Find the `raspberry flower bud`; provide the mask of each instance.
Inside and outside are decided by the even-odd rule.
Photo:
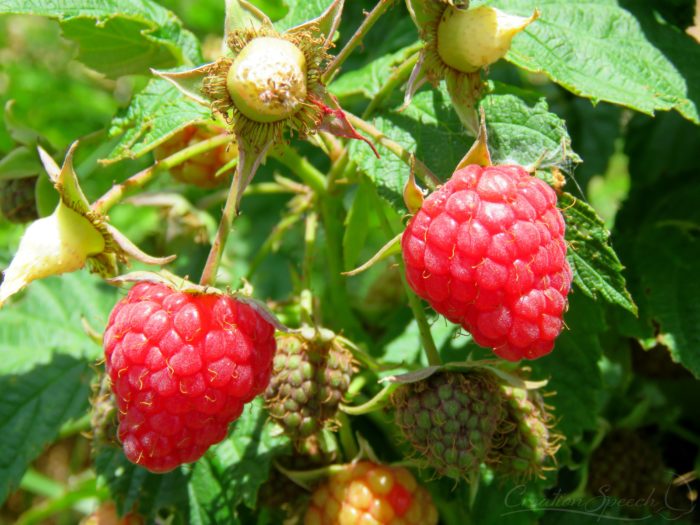
[[[464,8],[464,3],[451,0],[406,0],[407,6],[425,44],[407,85],[404,105],[408,105],[416,92],[426,80],[436,85],[444,78],[453,106],[467,129],[476,134],[478,125],[475,111],[476,103],[480,97],[485,85],[481,77],[480,72],[506,55],[511,45],[512,39],[540,15],[537,10],[528,18],[512,15],[486,5],[468,9]]]
[[[60,197],[59,203],[52,214],[36,221],[27,228],[21,240],[17,253],[4,273],[4,279],[0,287],[0,308],[9,297],[23,289],[26,285],[35,280],[78,270],[89,264],[91,270],[106,277],[117,275],[116,261],[127,262],[127,255],[148,264],[165,264],[174,258],[153,258],[142,252],[115,228],[108,224],[103,216],[92,210],[79,184],[77,176],[73,168],[72,158],[78,142],[70,147],[61,169],[43,149],[39,148],[39,154],[46,170]]]
[[[450,7],[446,8],[437,27],[437,52],[446,65],[464,73],[471,73],[496,62],[506,54],[510,47],[513,37],[533,21],[536,15],[528,18],[512,15],[489,6],[482,6],[467,10]]]
[[[101,253],[105,247],[105,240],[97,228],[86,218],[61,202],[52,215],[38,220],[31,224],[24,233],[17,253],[4,274],[4,280],[0,288],[0,306],[10,296],[16,293],[32,281],[54,275],[76,271],[84,266],[89,256]]]

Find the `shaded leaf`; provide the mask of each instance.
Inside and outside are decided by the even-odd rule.
[[[62,425],[70,419],[79,417],[84,413],[88,405],[89,385],[92,373],[87,363],[83,360],[57,353],[50,362],[35,367],[25,373],[0,376],[0,390],[2,394],[0,405],[0,479],[0,502],[4,501],[8,494],[17,488],[20,480],[28,466],[43,450],[46,444],[52,442],[57,436]]]
[[[53,0],[49,2],[38,0],[3,0],[0,4],[0,13],[27,14],[45,16],[58,20],[66,37],[76,41],[80,46],[78,58],[89,66],[111,77],[132,74],[145,74],[150,67],[165,68],[188,64],[196,64],[202,60],[198,41],[192,33],[184,29],[181,23],[173,13],[149,0]]]

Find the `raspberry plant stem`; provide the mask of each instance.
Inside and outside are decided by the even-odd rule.
[[[351,460],[357,456],[359,451],[357,444],[353,435],[350,418],[345,414],[339,411],[336,416],[340,425],[339,432],[339,440],[344,452],[344,455],[347,460]]]
[[[419,58],[419,53],[416,51],[421,48],[423,44],[417,44],[411,48],[417,48],[415,52],[393,71],[383,86],[377,92],[373,97],[363,113],[362,118],[367,119],[382,104],[387,97],[394,93],[397,87],[405,82],[408,78]]]
[[[203,286],[215,286],[216,275],[223,251],[234,219],[237,213],[236,209],[238,200],[239,184],[238,182],[241,172],[237,171],[232,181],[220,222],[205,265],[200,279],[199,284]]]
[[[195,144],[179,151],[168,157],[161,160],[130,177],[123,182],[115,185],[101,197],[90,206],[95,211],[102,214],[106,213],[116,204],[122,200],[126,193],[132,190],[140,188],[149,182],[160,171],[169,169],[181,164],[191,158],[230,142],[231,140],[230,136],[226,134],[221,134]]]
[[[389,403],[390,397],[393,392],[399,385],[396,383],[388,383],[373,397],[362,405],[352,406],[341,404],[338,408],[346,414],[355,416],[369,413],[384,408]]]
[[[395,257],[401,274],[402,283],[411,309],[418,326],[422,345],[427,357],[429,365],[438,367],[441,363],[441,359],[430,330],[430,326],[428,322],[420,300],[411,289],[406,279],[405,266],[402,257]],[[395,234],[386,216],[381,200],[374,190],[372,194],[375,201],[375,207],[378,211],[378,216],[382,227],[386,234],[393,237]]]
[[[302,286],[309,291],[311,288],[311,276],[313,267],[314,255],[314,251],[316,240],[316,234],[318,219],[316,212],[309,212],[306,217],[305,226],[305,232],[304,245],[305,243],[304,257],[302,265]]]
[[[291,172],[295,174],[318,195],[324,195],[326,192],[326,177],[310,162],[306,158],[301,156],[292,148],[287,146],[283,148],[273,150],[270,155],[291,170]]]
[[[343,48],[339,52],[327,67],[322,76],[322,82],[327,83],[336,71],[344,62],[361,42],[366,35],[378,20],[391,6],[394,0],[380,0],[377,4],[366,16],[364,20],[350,39]]]

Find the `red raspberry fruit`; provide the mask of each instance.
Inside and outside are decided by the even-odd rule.
[[[328,481],[315,490],[304,519],[304,525],[359,525],[364,524],[387,525],[436,525],[438,520],[438,515],[430,495],[426,489],[418,485],[412,474],[404,468],[399,468],[376,464],[369,461],[361,461],[348,467],[330,477]]]
[[[129,460],[154,472],[166,472],[181,464],[196,461],[212,445],[226,437],[229,424],[240,416],[244,405],[266,389],[269,381],[275,348],[274,327],[251,307],[226,295],[179,292],[162,284],[144,283],[136,284],[111,312],[104,338],[107,372],[111,380],[119,411],[119,438]]]
[[[557,198],[553,189],[517,165],[489,166],[470,165],[455,172],[449,181],[425,199],[420,210],[410,221],[402,237],[402,250],[408,282],[417,295],[427,300],[437,312],[468,330],[479,345],[492,348],[497,355],[511,361],[538,358],[550,352],[563,326],[562,318],[571,284],[572,272],[566,259],[565,226],[563,216],[556,206]]]

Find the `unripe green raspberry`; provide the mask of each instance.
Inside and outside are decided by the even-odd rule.
[[[494,447],[488,459],[488,463],[499,474],[516,479],[528,478],[541,475],[549,458],[554,456],[558,448],[558,441],[562,438],[557,434],[553,434],[550,430],[552,416],[546,409],[541,395],[537,391],[518,388],[505,384],[500,387],[505,411],[504,417],[498,426],[494,440]]]
[[[439,372],[424,380],[401,386],[394,394],[392,400],[396,410],[396,422],[405,438],[417,452],[420,460],[436,470],[438,474],[455,478],[469,478],[479,471],[479,467],[491,451],[494,433],[503,415],[502,403],[499,391],[499,382],[495,375],[485,370],[474,370],[465,373],[451,372]]]
[[[253,121],[262,122],[272,122],[282,120],[295,114],[304,104],[307,93],[307,67],[305,55],[296,45],[285,39],[265,36],[256,38],[250,41],[235,58],[228,72],[227,79],[227,89],[238,110]]]
[[[273,375],[265,395],[266,404],[271,416],[279,423],[290,437],[299,440],[313,435],[333,422],[339,404],[347,391],[353,371],[352,353],[335,337],[308,339],[296,333],[278,335],[277,339],[278,349],[273,362]]]

